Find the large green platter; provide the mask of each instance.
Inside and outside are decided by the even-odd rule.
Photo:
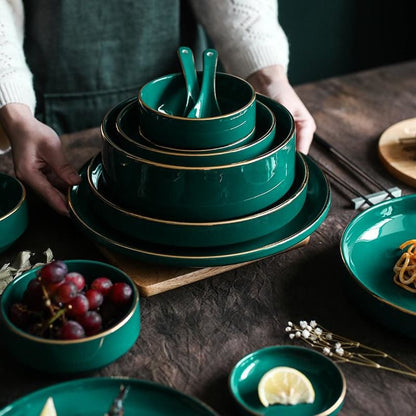
[[[124,402],[125,416],[147,415],[160,416],[168,414],[186,416],[214,416],[218,414],[199,400],[163,385],[144,380],[125,378],[86,378],[57,384],[30,394],[8,405],[0,411],[0,416],[38,416],[42,409],[48,397],[53,397],[58,416],[100,416],[108,412],[113,400],[118,394],[121,385],[129,386],[129,392]]]
[[[305,156],[310,172],[307,195],[305,203],[298,215],[284,226],[265,236],[247,242],[220,247],[195,248],[197,247],[184,248],[153,244],[128,237],[108,228],[97,216],[92,210],[89,198],[90,192],[88,186],[84,181],[79,185],[72,187],[69,191],[68,197],[71,216],[84,232],[97,243],[119,253],[141,260],[154,263],[186,267],[202,267],[232,264],[259,259],[287,250],[311,235],[316,230],[326,217],[329,210],[331,198],[329,185],[323,173],[309,157]]]

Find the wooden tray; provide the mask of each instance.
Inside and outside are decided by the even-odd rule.
[[[396,123],[384,131],[379,140],[378,147],[379,155],[382,162],[388,171],[394,176],[403,182],[411,186],[416,187],[416,118],[412,118]]]
[[[215,267],[197,268],[178,268],[158,265],[142,262],[109,250],[99,245],[99,248],[110,263],[119,268],[129,275],[135,282],[141,295],[146,297],[151,296],[183,286],[213,276],[241,267],[259,260],[255,260],[241,263]],[[310,237],[308,237],[286,251],[305,246],[309,241]]]

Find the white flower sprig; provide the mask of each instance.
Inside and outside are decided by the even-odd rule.
[[[351,340],[333,333],[324,328],[312,319],[310,322],[304,321],[300,321],[298,325],[289,321],[285,330],[291,340],[295,340],[299,339],[316,349],[320,350],[323,354],[328,356],[337,362],[350,363],[395,372],[412,377],[416,377],[416,370],[403,363],[384,352],[365,345],[359,342]],[[380,364],[375,360],[379,358],[389,360],[402,368],[395,368]]]

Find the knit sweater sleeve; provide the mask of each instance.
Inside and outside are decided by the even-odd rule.
[[[278,21],[278,7],[277,0],[190,0],[190,4],[197,18],[213,42],[226,71],[245,78],[258,70],[268,66],[279,64],[287,69],[289,58],[288,40]]]
[[[22,103],[28,105],[33,114],[36,101],[32,81],[32,75],[30,70],[27,65],[23,49],[24,29],[24,12],[22,0],[0,0],[0,108],[9,103]]]

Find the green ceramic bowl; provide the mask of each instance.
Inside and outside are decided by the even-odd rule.
[[[27,366],[49,373],[58,373],[62,374],[84,372],[102,367],[114,361],[126,353],[134,344],[140,333],[140,318],[139,295],[134,283],[125,273],[111,265],[97,261],[85,260],[67,260],[68,271],[77,271],[83,274],[88,284],[96,277],[105,276],[114,281],[127,282],[133,289],[133,299],[130,307],[124,318],[114,326],[96,335],[77,340],[53,340],[31,335],[15,326],[8,318],[8,312],[11,304],[21,300],[29,281],[35,277],[39,268],[28,271],[13,280],[5,289],[0,300],[0,326],[2,339],[10,354]]]
[[[330,416],[338,414],[343,405],[346,393],[346,380],[340,368],[332,361],[321,353],[308,348],[291,346],[271,346],[256,351],[242,358],[233,368],[229,377],[229,387],[232,395],[244,413],[252,415],[301,416],[307,415],[314,416]],[[259,400],[257,390],[261,378],[267,371],[278,366],[285,366],[294,368],[301,372],[310,380],[315,391],[315,401],[310,404],[286,405],[272,405],[268,407],[264,407]]]
[[[136,124],[137,124],[138,110],[136,101],[128,103],[120,112],[116,124],[117,129],[121,136],[120,143],[125,150],[133,155],[144,158],[159,163],[166,163],[174,165],[191,166],[213,166],[234,163],[256,157],[269,150],[274,140],[276,129],[276,123],[274,115],[270,109],[261,102],[257,102],[256,109],[256,124],[255,133],[240,141],[237,145],[212,149],[208,151],[184,151],[180,151],[163,147],[159,147],[139,134]]]
[[[416,238],[416,195],[409,195],[379,203],[357,215],[346,228],[341,239],[340,248],[343,261],[349,273],[346,279],[347,285],[353,297],[361,309],[378,322],[394,330],[411,337],[416,338],[416,294],[409,292],[395,284],[393,280],[393,267],[401,255],[400,245],[408,240]]]
[[[252,86],[246,81],[233,75],[222,73],[216,73],[216,89],[218,102],[222,112],[220,116],[205,118],[188,118],[183,116],[186,99],[186,92],[183,74],[178,73],[166,75],[151,81],[143,86],[139,91],[138,96],[140,115],[139,123],[144,135],[155,143],[173,148],[196,149],[213,148],[228,145],[245,137],[255,128],[256,116],[256,95]]]
[[[127,211],[111,201],[107,194],[105,184],[102,180],[102,165],[99,155],[94,158],[88,166],[87,173],[81,172],[82,180],[88,180],[95,213],[110,227],[134,238],[155,243],[175,246],[196,247],[222,246],[255,239],[272,232],[291,221],[300,211],[304,205],[307,193],[307,187],[309,176],[309,169],[303,157],[299,153],[297,157],[295,181],[285,196],[269,207],[252,215],[241,217],[227,221],[211,222],[186,222],[170,221],[158,218],[149,217]]]
[[[120,145],[115,127],[109,131],[110,125],[101,124],[103,142],[102,151],[103,175],[110,189],[112,200],[129,210],[139,212],[144,215],[179,221],[217,221],[230,219],[252,214],[265,208],[284,196],[292,185],[295,175],[295,163],[296,149],[294,120],[287,109],[273,100],[259,95],[258,100],[265,104],[272,110],[279,126],[270,150],[255,158],[236,163],[218,166],[194,167],[157,163],[129,154]]]
[[[23,234],[27,227],[28,223],[28,211],[26,197],[26,190],[22,183],[16,178],[0,172],[0,253],[4,251],[9,247]]]

